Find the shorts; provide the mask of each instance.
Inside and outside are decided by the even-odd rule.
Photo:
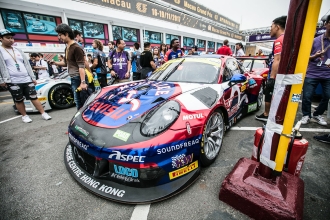
[[[7,87],[13,98],[15,102],[23,102],[25,97],[26,100],[36,100],[37,98],[37,94],[34,83],[33,82],[30,82],[26,83],[7,83]]]

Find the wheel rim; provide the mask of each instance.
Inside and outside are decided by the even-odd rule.
[[[68,89],[63,89],[65,88],[57,90],[56,90],[53,95],[54,99],[53,99],[56,104],[63,107],[72,105],[74,100],[73,97],[72,91]]]
[[[261,85],[258,96],[258,108],[261,107],[263,98],[263,89]]]
[[[205,156],[210,160],[214,159],[218,154],[220,150],[223,139],[224,129],[224,124],[222,116],[219,112],[216,112],[212,114],[212,115],[208,120],[204,133],[204,148]]]

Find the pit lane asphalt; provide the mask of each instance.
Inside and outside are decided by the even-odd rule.
[[[97,197],[84,189],[70,176],[65,167],[63,160],[64,149],[68,140],[66,133],[69,121],[75,113],[75,108],[63,110],[53,110],[48,113],[54,118],[49,121],[42,120],[40,114],[29,114],[33,122],[25,125],[19,118],[0,124],[0,219],[107,219],[122,220],[130,219],[135,206],[116,203]],[[204,219],[208,220],[223,219],[249,219],[248,217],[219,200],[218,195],[222,181],[241,157],[251,157],[255,131],[231,130],[226,132],[221,152],[214,164],[207,168],[202,169],[202,173],[199,179],[189,188],[178,195],[164,201],[151,204],[148,216],[148,220],[178,219],[183,220]],[[309,142],[309,147],[301,176],[305,183],[304,212],[304,219],[329,219],[330,213],[330,188],[329,184],[330,178],[330,146],[313,140],[314,132],[301,132]],[[12,109],[11,99],[7,92],[0,92],[0,122],[7,119],[17,116]],[[262,123],[254,119],[254,113],[240,120],[236,127],[260,127]],[[315,122],[302,127],[309,128],[329,129],[330,127],[319,126]],[[301,117],[301,112],[298,112],[297,119]]]

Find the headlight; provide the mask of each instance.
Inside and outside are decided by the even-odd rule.
[[[84,105],[85,106],[89,105],[100,93],[101,91],[101,89],[98,90],[93,92],[88,98],[85,102]]]
[[[142,123],[141,128],[141,133],[146,136],[153,136],[158,134],[170,127],[176,120],[178,117],[180,113],[180,106],[177,102],[173,101],[169,101],[160,107],[148,113],[148,114],[145,119]]]

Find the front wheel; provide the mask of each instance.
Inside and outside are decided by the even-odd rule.
[[[208,166],[214,162],[220,151],[222,144],[224,135],[225,127],[223,114],[221,111],[217,110],[211,114],[208,119],[205,125],[203,133],[201,147],[202,145],[201,154],[201,159],[200,159],[202,166]]]
[[[66,84],[60,84],[51,88],[49,92],[49,102],[51,107],[53,108],[60,109],[64,109],[72,107],[75,106],[73,93],[70,85]]]

